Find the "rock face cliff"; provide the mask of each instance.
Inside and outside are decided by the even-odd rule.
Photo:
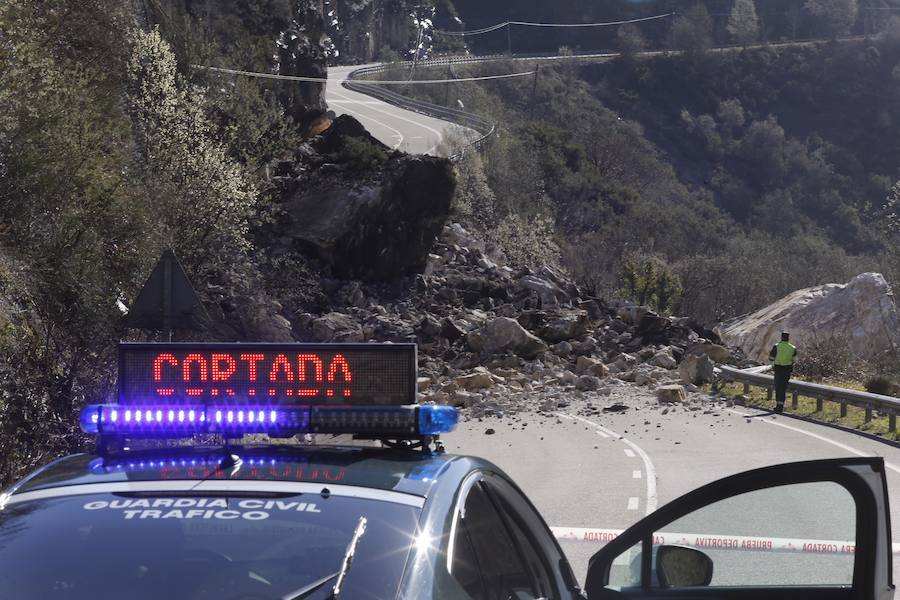
[[[335,58],[345,63],[360,62],[369,62],[377,58],[383,48],[389,48],[402,55],[404,49],[408,48],[413,41],[417,33],[413,26],[414,3],[407,0],[328,0],[325,7],[326,17],[336,52]]]
[[[418,44],[419,58],[424,58],[436,51],[458,51],[462,49],[462,39],[458,38],[434,35],[434,28],[458,30],[462,25],[452,0],[322,0],[323,10],[332,46],[329,51],[331,60],[343,64],[359,64],[378,60],[411,59]]]
[[[882,275],[878,273],[862,273],[846,284],[828,284],[796,291],[776,302],[751,314],[735,318],[720,325],[716,330],[727,345],[738,347],[752,360],[766,363],[771,346],[779,340],[782,329],[790,332],[792,341],[800,350],[818,340],[833,338],[844,340],[860,358],[870,358],[887,350],[896,349],[900,342],[898,313],[892,291]]]

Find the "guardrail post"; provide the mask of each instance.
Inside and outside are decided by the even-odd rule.
[[[773,396],[773,391],[771,388],[767,388],[767,400],[771,401]]]
[[[872,409],[867,407],[865,410],[865,422],[867,423],[871,421],[873,416]]]
[[[848,412],[847,403],[845,402],[841,402],[840,405],[840,415],[842,418],[847,416]]]
[[[821,397],[817,397],[816,400],[816,412],[822,412],[823,410],[823,400]]]
[[[889,416],[889,432],[895,432],[896,430],[896,415],[892,413]]]
[[[743,394],[747,395],[748,394],[750,393],[750,384],[746,383],[744,383],[743,386]]]
[[[797,409],[798,407],[798,398],[799,394],[796,391],[792,393],[792,400],[791,404],[793,409]]]

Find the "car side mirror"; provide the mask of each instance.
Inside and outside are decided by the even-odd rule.
[[[656,574],[662,588],[708,586],[712,580],[713,572],[713,562],[709,556],[698,550],[686,547],[670,545],[664,545],[656,548]]]

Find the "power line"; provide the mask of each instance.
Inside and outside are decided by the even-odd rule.
[[[313,77],[284,75],[247,71],[199,65],[193,65],[194,68],[202,69],[215,72],[261,78],[316,83],[342,83],[347,82],[362,83],[374,85],[406,85],[411,83],[420,84],[434,84],[483,81],[529,76],[535,74],[534,70],[525,72],[453,79],[410,80],[380,80],[358,79],[332,79]]]
[[[611,22],[585,23],[545,23],[514,21],[507,21],[483,28],[479,29],[457,32],[446,30],[434,30],[433,33],[440,35],[455,36],[460,37],[480,35],[513,25],[520,26],[554,28],[580,28],[605,27],[636,23],[666,18],[676,14],[673,12],[654,16]]]

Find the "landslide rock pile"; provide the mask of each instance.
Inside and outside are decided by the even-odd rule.
[[[357,281],[335,281],[328,283],[332,306],[323,314],[301,314],[295,321],[295,335],[302,340],[328,342],[360,342],[375,341],[416,342],[419,346],[419,388],[421,400],[470,408],[475,415],[505,411],[540,402],[549,410],[573,395],[609,395],[612,386],[627,382],[654,388],[667,383],[701,383],[711,378],[713,362],[730,361],[730,351],[718,344],[717,336],[689,319],[663,317],[644,307],[625,304],[609,305],[597,299],[583,297],[575,284],[562,272],[548,265],[534,270],[515,270],[506,265],[501,252],[470,236],[459,224],[444,227],[428,258],[423,272],[411,279],[408,288],[399,291]]]
[[[740,348],[750,359],[763,363],[767,361],[770,349],[780,338],[780,331],[790,331],[792,340],[799,348],[810,347],[817,341],[835,338],[847,344],[858,357],[871,358],[885,351],[900,347],[898,314],[892,291],[882,275],[878,273],[862,273],[846,284],[828,284],[795,291],[774,303],[753,313],[735,318],[718,326],[716,330],[728,345]]]

